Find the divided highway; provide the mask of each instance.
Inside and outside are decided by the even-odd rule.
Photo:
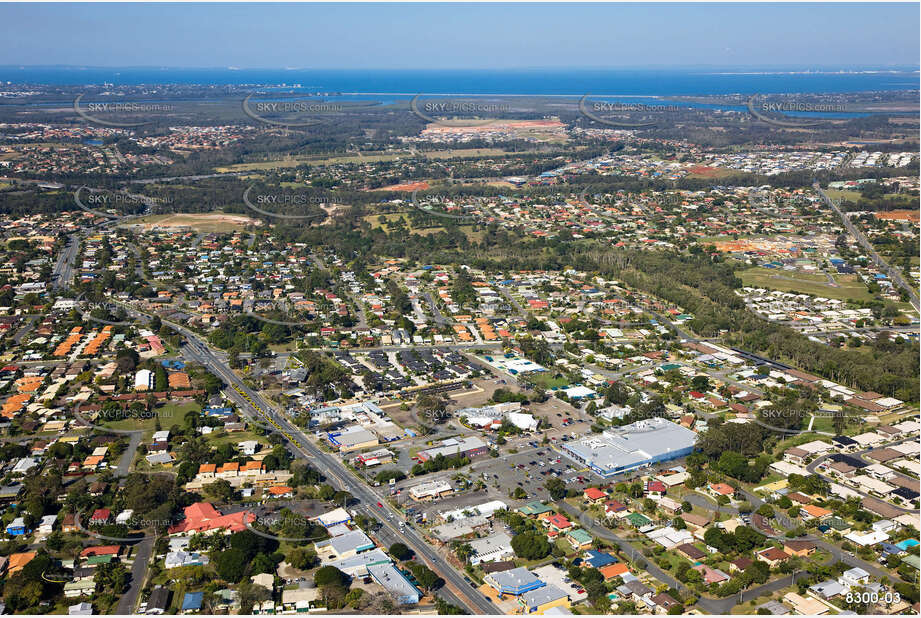
[[[167,320],[161,321],[185,337],[188,343],[184,351],[229,385],[227,392],[243,411],[253,418],[260,417],[274,426],[288,438],[290,448],[308,460],[340,489],[351,493],[370,513],[375,514],[392,536],[405,544],[447,583],[441,594],[449,601],[461,605],[473,614],[496,614],[498,610],[487,597],[470,585],[463,575],[453,568],[411,527],[398,528],[395,522],[402,520],[402,515],[376,494],[362,481],[354,477],[336,456],[321,449],[298,427],[251,389],[193,332],[183,326]],[[147,315],[124,303],[119,303],[131,315],[138,316]]]

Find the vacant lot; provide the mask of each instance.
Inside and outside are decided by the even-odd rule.
[[[835,189],[829,189],[825,191],[831,199],[837,200],[840,199],[855,202],[859,199],[861,195],[859,191]]]
[[[859,300],[871,300],[872,297],[864,284],[858,280],[855,275],[838,275],[834,277],[837,287],[831,284],[824,274],[801,273],[756,267],[738,273],[744,285],[812,295],[828,298],[844,300],[852,299]]]
[[[689,177],[700,178],[721,178],[729,176],[736,173],[734,170],[716,167],[702,166],[695,166],[688,169]]]
[[[919,212],[914,210],[891,210],[893,211],[878,212],[874,215],[877,219],[886,220],[919,222]]]
[[[155,408],[156,416],[146,413],[117,420],[105,422],[101,419],[96,421],[103,426],[119,430],[142,431],[146,433],[153,433],[158,418],[162,429],[167,429],[174,424],[183,425],[185,414],[191,411],[200,411],[200,407],[197,403],[189,401],[181,402],[170,401]]]
[[[242,215],[214,212],[216,213],[182,213],[150,216],[141,218],[131,224],[140,225],[147,229],[186,227],[202,232],[223,233],[246,229],[248,227],[261,225],[261,221]]]

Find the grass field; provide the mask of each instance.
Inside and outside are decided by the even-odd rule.
[[[410,233],[425,236],[441,232],[446,229],[440,226],[420,228],[414,227],[408,217],[405,213],[389,213],[385,214],[368,215],[363,218],[371,225],[372,229],[382,229],[390,233],[392,224],[402,219],[403,223],[410,228]],[[486,231],[475,231],[473,225],[463,225],[458,227],[466,235],[469,240],[474,241],[480,240]],[[385,219],[385,223],[381,223],[379,220],[382,215]]]
[[[831,198],[836,200],[839,199],[856,202],[860,199],[861,195],[860,191],[835,189],[829,189],[825,191]],[[888,193],[883,195],[883,198],[888,200],[904,198],[907,196],[894,193]]]
[[[317,166],[368,162],[391,161],[398,159],[406,159],[415,158],[414,154],[404,151],[394,152],[373,151],[359,155],[354,154],[326,157],[316,155],[294,156],[275,160],[236,164],[228,166],[216,167],[215,172],[222,173],[253,170],[257,171],[281,168],[291,168],[306,164]],[[498,148],[473,148],[469,149],[446,150],[427,152],[425,156],[432,159],[470,158],[478,158],[498,156],[508,154],[506,150]]]
[[[563,376],[555,378],[548,372],[541,372],[539,373],[528,376],[528,381],[547,390],[554,388],[564,388],[569,386],[569,381]]]
[[[824,274],[803,273],[755,267],[738,273],[745,286],[756,287],[806,294],[841,300],[871,300],[872,296],[862,282],[854,275],[838,275],[834,277],[838,287],[832,286]]]
[[[855,202],[859,199],[861,195],[859,191],[835,189],[827,189],[826,192],[829,197],[835,200],[841,199]]]
[[[227,433],[221,436],[207,439],[209,446],[215,448],[228,443],[235,445],[241,442],[255,440],[264,446],[268,444],[266,438],[250,431],[237,432]]]
[[[174,424],[182,424],[185,413],[192,410],[198,411],[201,408],[194,402],[180,404],[175,402],[168,402],[155,410],[160,422],[161,427],[165,429]],[[156,424],[155,420],[152,416],[149,418],[131,418],[103,423],[104,426],[114,429],[127,430],[141,430],[145,432],[153,432]]]

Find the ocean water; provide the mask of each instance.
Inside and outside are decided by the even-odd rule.
[[[711,68],[643,70],[601,69],[457,70],[445,71],[423,70],[367,70],[247,69],[217,68],[208,69],[154,68],[34,67],[0,66],[0,82],[60,85],[83,85],[109,83],[117,85],[159,84],[250,85],[274,85],[305,92],[313,92],[410,96],[417,94],[499,94],[581,96],[586,94],[603,95],[643,96],[798,93],[838,93],[872,91],[917,90],[921,85],[917,68],[883,69],[780,69]]]

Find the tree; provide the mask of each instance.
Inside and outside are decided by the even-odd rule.
[[[4,588],[3,598],[7,605],[19,611],[22,611],[37,606],[42,599],[43,591],[43,586],[40,581],[30,580],[20,577],[9,578]]]
[[[532,560],[544,558],[550,553],[551,549],[550,545],[545,535],[532,531],[517,535],[512,538],[512,547],[517,556],[528,560]]]
[[[466,563],[469,559],[473,552],[473,547],[468,543],[454,542],[454,550],[457,557]]]
[[[706,392],[709,388],[709,380],[708,376],[704,375],[696,375],[691,381],[691,387],[696,391],[702,392]]]
[[[439,596],[435,596],[435,600],[436,610],[438,615],[466,615],[466,612],[462,609],[446,601]]]
[[[395,469],[385,469],[380,472],[374,477],[377,482],[382,484],[387,483],[392,479],[396,482],[400,481],[406,478],[406,476],[402,471]]]
[[[225,503],[229,503],[232,499],[234,495],[234,489],[226,479],[220,479],[204,486],[202,490],[205,496],[209,498],[212,502]]]
[[[314,575],[314,582],[317,587],[336,586],[347,588],[350,582],[350,577],[337,568],[329,565],[319,568]]]
[[[306,570],[311,568],[317,564],[317,554],[312,546],[295,547],[288,555],[287,558],[288,563],[296,569],[302,570]]]
[[[259,553],[271,554],[277,550],[279,544],[277,540],[256,534],[249,530],[244,530],[239,532],[232,534],[229,539],[231,547],[242,551],[244,555],[244,562],[249,562]]]
[[[258,553],[253,559],[251,563],[251,574],[256,575],[256,574],[265,573],[274,574],[276,569],[276,564],[271,557],[263,553]]]
[[[567,490],[565,483],[562,479],[554,477],[547,480],[545,486],[552,500],[560,500],[566,497]]]
[[[365,593],[363,589],[359,588],[355,588],[350,590],[345,596],[344,601],[346,605],[353,607],[357,609],[360,603],[362,598]]]
[[[94,581],[97,585],[97,590],[100,588],[109,593],[116,595],[123,593],[127,589],[128,583],[128,572],[124,565],[119,563],[112,563],[108,564],[103,564],[98,566],[94,575]]]
[[[770,567],[765,563],[759,560],[756,560],[744,570],[744,577],[751,583],[762,584],[766,582],[770,575]]]
[[[444,580],[440,578],[437,574],[426,566],[415,562],[410,562],[406,564],[415,578],[422,588],[431,591],[439,588],[444,585]]]
[[[422,414],[433,422],[438,423],[444,422],[448,418],[447,409],[447,405],[444,399],[431,395],[422,395],[416,401],[416,405]]]
[[[240,582],[245,574],[248,564],[246,553],[241,549],[232,547],[226,550],[212,552],[212,561],[220,577],[225,580],[234,583]]]
[[[403,543],[398,542],[390,545],[390,554],[397,560],[402,561],[411,559],[413,555],[413,551]]]

